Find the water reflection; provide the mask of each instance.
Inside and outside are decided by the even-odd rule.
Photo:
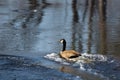
[[[36,9],[37,5],[38,7],[39,5],[37,0],[29,0],[30,7],[29,5],[30,10],[32,10]]]
[[[114,27],[113,26],[114,23],[113,24],[109,22],[113,20],[107,19],[110,18],[108,11],[109,13],[110,9],[109,5],[110,7],[110,2],[109,2],[106,0],[97,0],[99,1],[93,0],[86,0],[84,1],[72,0],[72,16],[73,14],[72,23],[72,40],[71,44],[72,48],[77,50],[81,52],[94,53],[99,53],[104,54],[111,53],[110,47],[111,48],[113,48],[112,44],[116,44],[114,43],[110,44],[111,46],[108,45],[110,40],[111,43],[111,40],[113,37],[114,35],[114,39],[117,43],[119,46],[119,41],[116,41],[118,38],[115,39],[115,36],[119,33],[114,33],[115,32],[113,31],[118,32],[116,29],[118,29],[117,27],[113,29],[114,28],[108,27],[110,26]],[[83,7],[80,5],[78,4],[84,4],[84,7]],[[117,54],[119,51],[118,49],[117,52],[115,51]],[[108,32],[111,31],[113,32],[113,33]],[[114,25],[114,26],[118,26],[116,25]],[[116,23],[118,22],[117,20]],[[110,38],[111,35],[111,39]],[[114,52],[113,50],[112,52]],[[82,12],[84,13],[81,13]],[[118,16],[118,13],[117,14]]]
[[[12,5],[12,2],[14,1],[9,1],[8,5],[11,7],[12,11],[9,12],[13,14],[11,15],[12,14],[7,15],[12,17],[14,13],[15,14],[18,14],[13,16],[15,17],[13,18],[11,18],[9,22],[8,20],[8,22],[3,24],[3,25],[1,26],[6,25],[6,27],[10,28],[9,29],[5,28],[3,31],[3,29],[0,31],[4,32],[4,34],[0,36],[3,37],[0,40],[2,41],[1,46],[1,51],[11,50],[13,51],[14,49],[14,51],[19,50],[29,50],[34,49],[34,45],[33,47],[34,43],[35,45],[34,41],[35,43],[37,39],[35,35],[41,32],[39,30],[36,26],[41,22],[43,14],[42,9],[45,7],[37,5],[40,4],[37,1],[33,0],[29,0],[29,3],[31,4],[27,5],[28,6],[27,8],[26,6],[26,5],[21,6],[21,7],[20,6],[20,4],[18,5],[20,8],[18,10],[15,10],[13,11],[14,8],[12,7],[16,5]],[[22,9],[21,8],[22,7],[26,7],[26,11],[24,8],[24,10]],[[23,3],[26,4],[26,3],[27,2]],[[24,12],[24,13],[22,12],[23,10]],[[11,43],[8,42],[10,41]],[[27,14],[26,12],[27,10]],[[15,43],[17,44],[14,44]]]
[[[105,54],[107,53],[107,35],[106,31],[107,33],[106,28],[106,11],[107,13],[106,9],[107,5],[107,1],[105,0],[99,0],[99,20],[100,34],[100,42],[101,40],[100,44],[101,43],[100,47],[101,45],[100,52],[100,53]]]
[[[46,51],[46,49],[42,49],[43,46],[47,46],[48,52],[51,51],[59,52],[59,46],[57,42],[60,38],[65,38],[68,42],[68,48],[72,48],[80,52],[95,53],[106,53],[113,52],[119,53],[119,50],[116,51],[116,46],[119,47],[119,25],[119,21],[115,21],[115,24],[113,23],[116,18],[112,20],[110,10],[111,9],[107,6],[114,5],[112,4],[106,0],[97,0],[99,1],[93,0],[88,0],[80,1],[78,0],[62,1],[48,0],[50,1],[44,0],[39,0],[41,1],[34,0],[22,1],[24,0],[18,1],[9,0],[8,2],[6,1],[2,1],[0,2],[5,4],[4,6],[2,3],[1,7],[2,6],[1,14],[5,14],[1,21],[1,26],[3,23],[7,23],[5,25],[10,28],[4,29],[3,33],[8,35],[7,36],[3,35],[0,36],[5,37],[0,40],[3,42],[1,46],[6,46],[5,48],[1,47],[1,49],[6,49],[7,45],[7,39],[8,36],[12,36],[15,40],[13,40],[20,44],[21,42],[22,44],[17,46],[21,47],[23,43],[23,45],[34,46],[34,50],[36,47],[36,51],[39,47],[41,51]],[[119,14],[120,13],[115,13],[118,14],[113,16],[118,16]],[[12,41],[13,43],[12,38],[8,38]],[[9,7],[9,9],[6,5],[7,3]],[[22,7],[21,4],[25,4]],[[16,36],[14,35],[17,35],[17,39],[15,38]],[[48,4],[52,3],[50,6]],[[3,8],[5,10],[2,12]],[[26,41],[24,43],[24,40],[28,40]],[[8,33],[12,33],[13,34],[8,34]],[[7,13],[11,12],[10,13],[10,14]],[[1,16],[3,16],[4,15],[0,15]],[[112,23],[109,22],[113,21],[112,22]],[[116,28],[113,27],[116,26]]]
[[[27,54],[37,56],[37,58],[42,57],[48,53],[55,52],[56,54],[59,53],[60,47],[58,40],[62,38],[64,38],[68,41],[67,48],[70,49],[74,49],[80,52],[93,53],[109,54],[110,53],[114,55],[119,55],[120,49],[119,51],[120,45],[120,37],[119,39],[120,33],[120,22],[120,18],[118,18],[120,14],[119,11],[120,11],[118,6],[115,5],[119,5],[119,0],[113,0],[115,1],[109,0],[110,1],[104,0],[64,0],[66,1],[58,0],[19,0],[21,1],[15,0],[2,0],[0,6],[0,18],[1,16],[0,25],[0,49],[1,53],[6,54],[6,53],[15,55],[16,51],[23,53],[23,54],[19,54],[21,55],[25,55],[24,53],[29,53]],[[83,75],[81,74],[83,73],[76,74],[79,72],[72,68],[63,66],[59,69],[64,72],[76,75]],[[54,66],[56,65],[51,64],[45,60],[41,59],[38,60],[41,61],[40,65],[49,64],[49,67]],[[113,12],[117,12],[115,13],[113,15]],[[114,8],[113,10],[110,8]]]
[[[86,72],[79,70],[73,68],[68,66],[61,66],[60,69],[60,71],[67,73],[74,74],[72,75],[77,75],[79,77],[80,75],[82,79],[89,80],[97,80],[95,79],[100,80],[104,80],[104,78],[100,78],[100,76],[95,76],[91,74],[87,74],[86,76]],[[92,77],[91,78],[91,76],[92,76]]]
[[[77,0],[72,0],[72,11],[73,15],[72,22],[72,49],[76,50],[80,52],[81,52],[81,42],[79,38],[80,38],[80,34],[79,31],[80,29],[79,16],[77,8]]]
[[[106,25],[105,26],[106,20],[106,7],[107,1],[101,0],[100,0],[98,5],[98,1],[94,0],[86,0],[85,3],[85,8],[83,13],[82,18],[82,21],[85,23],[81,23],[79,18],[81,17],[81,16],[78,15],[82,15],[79,12],[79,10],[77,10],[78,4],[77,5],[77,0],[73,0],[72,2],[73,18],[73,35],[72,39],[74,40],[73,43],[76,39],[76,38],[76,34],[78,38],[77,39],[78,40],[80,40],[76,43],[79,45],[79,49],[81,49],[78,51],[82,50],[82,52],[92,53],[96,53],[96,47],[95,47],[97,44],[95,40],[95,42],[93,41],[95,36],[93,30],[94,32],[94,26],[93,28],[94,20],[92,20],[96,18],[94,18],[96,9],[97,9],[100,11],[98,12],[99,16],[99,21],[97,22],[101,23],[98,25],[102,26],[100,28],[100,41],[101,45],[100,49],[100,53],[106,53],[106,29],[105,31]],[[96,6],[99,5],[98,7]],[[77,46],[76,44],[75,46]]]
[[[82,16],[82,22],[83,20],[85,24],[83,24],[81,23],[79,18],[81,17],[78,8],[77,10],[78,5],[77,7],[78,4],[76,4],[76,1],[73,1],[72,7],[73,11],[73,26],[75,27],[72,28],[74,33],[73,34],[73,40],[78,40],[76,47],[78,45],[79,48],[78,48],[80,52],[82,51],[83,52],[92,53],[94,50],[91,51],[92,43],[91,45],[92,35],[92,24],[93,10],[94,10],[93,7],[93,5],[94,7],[93,2],[87,0],[86,2],[85,0],[85,8],[84,12]]]
[[[72,5],[73,17],[73,21],[74,23],[78,23],[79,21],[79,17],[77,7],[77,0],[72,0]]]
[[[86,3],[86,7],[87,7],[84,12],[85,13],[87,13],[88,12],[88,16],[87,20],[88,18],[86,26],[88,27],[88,35],[86,36],[88,36],[87,40],[88,38],[87,43],[86,46],[87,44],[87,48],[86,52],[89,53],[93,53],[92,48],[94,50],[92,47],[93,43],[92,42],[93,31],[92,33],[93,26],[92,28],[93,24],[93,20],[92,20],[94,12],[95,0],[87,0]],[[86,14],[83,15],[85,16]],[[85,20],[84,18],[82,19]],[[89,11],[87,11],[87,10],[88,10]],[[85,21],[85,22],[86,22],[87,21]]]

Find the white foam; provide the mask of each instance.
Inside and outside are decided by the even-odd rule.
[[[93,54],[83,53],[81,57],[83,58],[81,59],[85,59],[89,61],[107,61],[107,57],[103,55],[99,54]]]
[[[50,53],[52,54],[48,54],[45,56],[43,57],[53,60],[58,61],[62,61],[62,57],[61,59],[58,54],[54,53]]]
[[[83,53],[82,56],[77,57],[79,58],[73,58],[68,60],[71,61],[78,63],[87,63],[93,61],[107,61],[107,57],[103,55],[97,54],[93,54]],[[52,54],[48,54],[45,56],[44,57],[49,59],[52,60],[59,62],[63,62],[67,61],[63,59],[58,55],[60,54],[54,53],[50,53]]]
[[[48,54],[45,56],[44,57],[51,60],[62,63],[63,64],[68,65],[71,64],[65,61],[67,60],[65,60],[61,58],[60,58],[59,54],[55,53],[50,53],[52,54]]]
[[[81,62],[80,64],[80,69],[84,71],[86,70],[83,64]]]
[[[92,70],[92,68],[88,65],[87,64],[94,62],[102,62],[107,61],[107,57],[103,55],[98,54],[94,54],[82,53],[82,56],[80,56],[77,58],[68,59],[70,60],[68,61],[67,61],[59,56],[60,55],[56,53],[53,53],[49,54],[45,55],[47,56],[43,56],[46,58],[54,61],[59,62],[66,65],[71,65],[75,67],[76,67],[76,66],[80,68],[80,70],[88,71],[91,72]],[[69,61],[73,62],[75,62],[71,64],[70,62],[69,64]]]
[[[89,65],[93,64],[94,66],[94,62],[106,62],[107,61],[107,57],[103,55],[99,54],[94,54],[82,53],[82,56],[80,56],[77,58],[68,59],[70,60],[68,61],[60,57],[58,53],[51,53],[49,54],[48,54],[45,56],[44,57],[51,60],[58,62],[60,62],[62,64],[67,65],[71,65],[71,66],[79,68],[81,70],[86,71],[95,75],[99,75],[98,74],[100,75],[100,73],[97,73],[97,70],[95,70]],[[113,62],[112,60],[111,62]],[[70,61],[72,62],[69,62]]]

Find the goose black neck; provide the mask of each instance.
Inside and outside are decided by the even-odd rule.
[[[66,41],[63,42],[63,47],[62,51],[65,51],[66,47]]]

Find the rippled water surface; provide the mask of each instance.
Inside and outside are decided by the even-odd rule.
[[[120,1],[118,0],[100,0],[105,2],[102,8],[96,0],[92,2],[88,0],[31,0],[1,0],[0,3],[0,56],[0,76],[1,80],[36,80],[40,79],[45,80],[66,80],[64,79],[73,80],[101,80],[119,80],[120,70],[120,9],[119,5]],[[52,59],[48,58],[45,58],[45,56],[50,55],[54,52],[53,56],[58,55],[59,51],[61,50],[62,46],[59,42],[60,38],[65,38],[67,42],[67,49],[72,49],[76,50],[84,55],[86,52],[88,57],[93,56],[92,59],[96,57],[93,55],[101,55],[106,57],[107,61],[94,61],[89,63],[85,63],[81,62],[78,64],[72,62],[68,62],[62,59],[62,63],[58,57]],[[6,75],[10,75],[7,78]]]

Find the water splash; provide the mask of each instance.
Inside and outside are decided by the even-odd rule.
[[[61,58],[60,57],[59,55],[55,53],[50,53],[52,54],[48,54],[45,56],[44,57],[51,60],[62,63],[63,64],[70,65],[70,63],[66,62],[67,61]]]
[[[91,69],[90,64],[94,64],[94,62],[103,62],[107,61],[107,57],[103,55],[97,54],[93,54],[83,53],[82,56],[80,56],[76,58],[69,59],[69,61],[66,60],[60,57],[59,54],[55,53],[52,53],[48,54],[45,56],[44,57],[50,60],[57,61],[55,62],[60,62],[61,64],[70,65],[74,67],[78,67],[82,70],[91,71]]]
[[[60,63],[64,62],[68,62],[72,61],[70,62],[81,63],[89,63],[95,61],[107,61],[107,57],[103,55],[97,54],[93,54],[83,53],[82,56],[80,56],[76,58],[69,59],[69,61],[67,61],[61,58],[58,54],[54,53],[50,53],[52,54],[48,54],[45,56],[44,57],[49,59],[52,60],[59,62],[62,62]]]
[[[49,59],[50,60],[54,60],[52,61],[58,62],[62,64],[68,65],[81,70],[86,71],[95,75],[100,75],[98,76],[105,77],[103,75],[99,73],[101,71],[94,69],[95,64],[96,66],[96,62],[101,64],[102,63],[107,62],[107,57],[103,55],[98,54],[94,54],[82,53],[82,56],[77,57],[79,58],[75,58],[69,59],[69,61],[64,59],[59,56],[59,54],[55,53],[49,53],[51,54],[47,54],[47,55],[43,57]]]
[[[93,54],[83,53],[81,57],[80,55],[80,60],[83,59],[83,60],[94,61],[104,61],[102,62],[107,61],[107,57],[103,55],[99,54]]]

